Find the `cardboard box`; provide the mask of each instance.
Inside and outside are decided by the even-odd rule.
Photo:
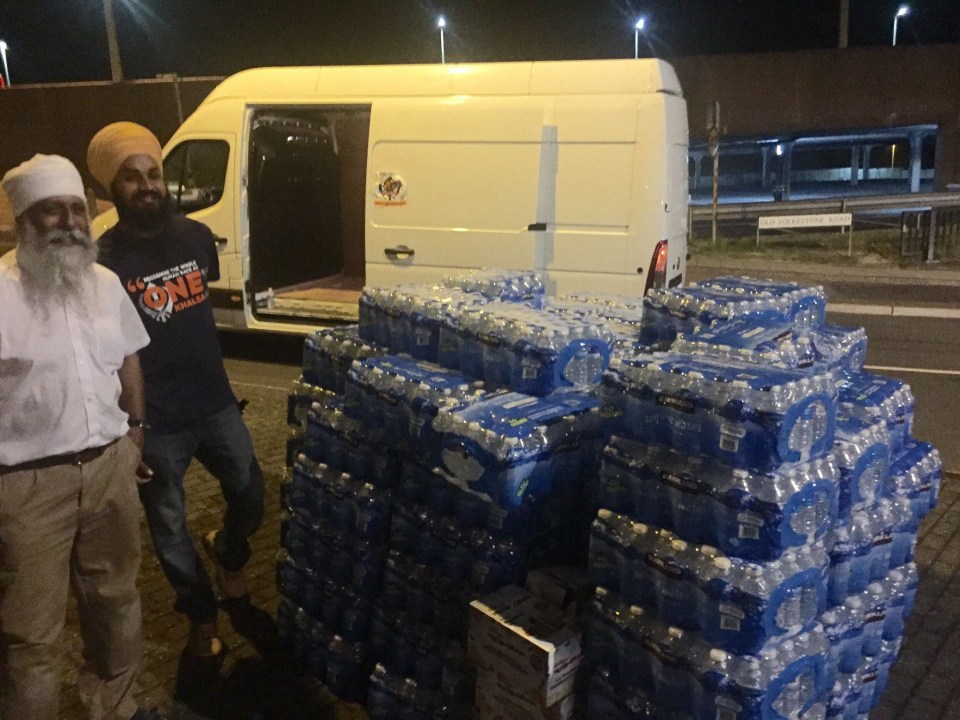
[[[497,674],[508,680],[510,687],[518,691],[533,693],[541,699],[544,707],[548,707],[573,694],[579,669],[583,659],[582,634],[575,621],[561,610],[533,596],[527,590],[514,586],[509,586],[471,603],[468,652],[479,673]]]
[[[483,672],[478,674],[476,698],[477,720],[571,720],[574,716],[574,695],[569,695],[546,708],[539,694],[528,688],[519,687],[498,672]]]

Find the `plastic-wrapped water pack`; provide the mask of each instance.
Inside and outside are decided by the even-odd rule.
[[[811,369],[814,373],[827,370],[858,371],[862,368],[866,350],[866,335],[863,328],[845,328],[834,325],[825,325],[815,328],[798,328],[788,324],[758,324],[753,318],[746,317],[720,322],[679,335],[671,347],[674,351],[705,354],[709,356],[791,369]]]
[[[488,388],[506,388],[530,395],[546,395],[559,387],[586,387],[597,383],[609,361],[611,333],[591,320],[554,315],[522,304],[495,302],[480,307],[467,309],[458,316],[455,326],[444,328],[440,364],[460,370],[465,375],[482,379]],[[456,335],[456,351],[452,350],[447,338]]]
[[[360,337],[358,326],[352,325],[318,330],[308,335],[304,342],[303,357],[303,378],[306,383],[337,393],[343,393],[347,372],[353,361],[376,357],[386,352],[383,348]]]
[[[548,297],[544,299],[543,310],[564,317],[572,317],[588,321],[604,328],[610,335],[611,352],[612,356],[631,357],[647,349],[638,341],[642,324],[642,305],[640,301],[628,296],[608,295],[597,293],[580,293],[559,298]]]
[[[334,469],[348,472],[357,477],[386,486],[393,486],[398,482],[399,464],[395,455],[384,451],[388,444],[383,428],[370,426],[344,412],[344,402],[342,398],[333,398],[321,403],[314,403],[309,412],[304,452],[312,460],[324,463]]]
[[[591,530],[590,565],[591,578],[601,585],[619,593],[627,603],[649,608],[663,622],[699,632],[712,646],[740,654],[756,653],[773,638],[792,635],[808,627],[826,607],[826,572],[828,558],[820,543],[790,549],[775,561],[753,562],[722,555],[715,547],[690,544],[668,531],[633,522],[622,516],[601,508]]]
[[[652,289],[644,300],[644,318],[641,339],[644,344],[653,347],[668,347],[679,333],[690,332],[719,320],[748,317],[756,324],[784,324],[800,327],[815,327],[823,323],[826,304],[823,288],[819,286],[808,287],[791,284],[752,280],[747,278],[722,277],[681,288]]]
[[[838,521],[843,524],[848,521],[853,510],[863,508],[871,504],[878,498],[891,495],[888,480],[891,449],[891,439],[885,421],[867,422],[850,415],[845,408],[838,411],[834,449],[841,473],[838,512]]]
[[[830,564],[827,574],[827,597],[829,606],[839,605],[850,595],[863,592],[870,583],[884,578],[890,570],[913,560],[918,522],[911,511],[909,499],[904,498],[880,499],[865,509],[854,512],[848,526],[836,526],[826,537],[825,544],[829,552]]]
[[[554,487],[577,481],[584,467],[591,466],[600,444],[600,422],[597,401],[589,396],[572,392],[541,398],[509,392],[491,394],[461,409],[440,408],[432,427],[441,435],[441,467],[451,480],[466,490],[485,496],[501,507],[511,509],[520,506],[528,496],[543,497]]]
[[[895,456],[890,466],[889,483],[893,496],[906,498],[910,503],[914,517],[921,521],[936,504],[942,477],[942,463],[938,451],[928,443],[910,439],[900,453]]]
[[[405,357],[388,355],[355,363],[349,371],[345,392],[345,412],[371,425],[382,428],[391,442],[397,444],[410,437],[423,444],[429,444],[432,434],[431,424],[439,409],[463,407],[481,397],[483,392],[478,383],[454,371],[429,363]]]
[[[828,643],[821,627],[817,625],[791,638],[769,644],[754,655],[735,655],[714,647],[697,633],[670,626],[654,618],[642,608],[622,602],[605,588],[598,586],[592,605],[587,637],[587,653],[591,663],[620,688],[636,688],[648,696],[658,709],[667,709],[676,716],[698,720],[796,720],[824,718],[828,685],[825,660]]]
[[[598,506],[629,516],[634,520],[670,530],[688,541],[716,546],[722,553],[752,560],[774,560],[789,548],[808,544],[823,537],[836,518],[839,469],[832,455],[806,463],[786,465],[764,474],[735,469],[703,456],[688,456],[662,446],[645,445],[620,437],[613,437],[604,450],[599,487]]]
[[[533,271],[486,268],[467,271],[463,273],[447,277],[441,282],[444,286],[461,290],[470,293],[477,293],[488,299],[509,302],[525,302],[538,306],[544,294],[544,285],[539,275]]]
[[[438,360],[441,325],[451,317],[456,317],[464,308],[486,303],[488,299],[481,295],[439,285],[420,285],[413,284],[381,288],[364,288],[359,303],[359,333],[363,339],[380,344],[395,353],[408,353],[417,358],[434,362]]]
[[[651,444],[667,445],[689,455],[702,454],[738,468],[764,473],[786,462],[804,462],[824,455],[833,447],[837,397],[831,374],[809,375],[794,371],[670,352],[614,361],[604,377],[602,388],[603,412],[618,433]]]
[[[915,400],[908,384],[896,379],[865,372],[843,373],[838,380],[837,386],[840,404],[847,413],[868,422],[882,420],[886,423],[891,436],[891,450],[895,454],[901,451],[910,436],[914,419]]]

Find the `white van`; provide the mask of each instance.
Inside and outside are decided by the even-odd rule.
[[[220,241],[222,279],[210,287],[218,322],[222,327],[303,332],[309,327],[354,320],[362,286],[434,281],[469,267],[533,268],[543,273],[551,293],[584,289],[641,296],[649,287],[681,284],[686,270],[688,115],[675,72],[666,62],[648,59],[413,66],[268,68],[245,71],[223,80],[174,134],[164,149],[164,174],[173,199],[184,213],[208,225]],[[117,220],[114,210],[96,219],[97,236]]]

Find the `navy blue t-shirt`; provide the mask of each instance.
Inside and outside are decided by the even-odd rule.
[[[223,364],[207,282],[218,280],[220,276],[218,257],[213,234],[206,226],[178,214],[159,235],[148,239],[131,236],[116,226],[101,237],[99,261],[118,275],[137,309],[152,342],[139,353],[146,386],[147,420],[157,433],[173,433],[222,410],[235,401]]]

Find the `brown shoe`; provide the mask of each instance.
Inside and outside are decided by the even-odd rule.
[[[189,632],[186,653],[191,656],[201,658],[219,656],[224,650],[224,645],[217,635],[216,622],[210,623],[192,623]]]
[[[248,596],[249,592],[243,570],[232,571],[224,568],[217,557],[215,549],[215,543],[216,531],[212,531],[203,538],[203,547],[214,564],[216,581],[221,592],[226,599],[233,600]]]

